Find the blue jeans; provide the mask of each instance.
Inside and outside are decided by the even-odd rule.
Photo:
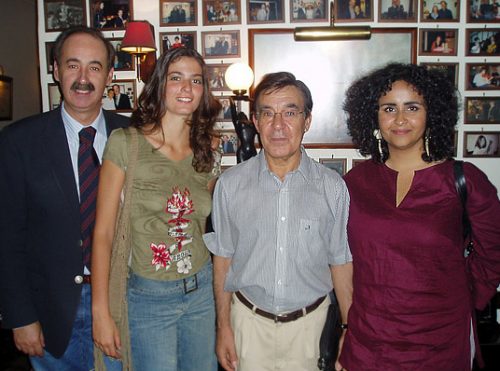
[[[79,305],[77,311],[70,340],[65,352],[61,358],[56,358],[45,350],[43,357],[30,357],[32,367],[37,371],[88,371],[94,369],[93,348],[91,314],[91,286],[83,283],[82,287],[81,300]],[[105,362],[108,371],[122,371],[121,362],[106,357]]]
[[[215,311],[212,286],[212,264],[209,262],[193,277],[175,281],[162,281],[146,279],[131,273],[128,282],[128,308],[132,358],[134,369],[138,371],[160,370],[173,371],[217,371],[217,364],[215,354]]]

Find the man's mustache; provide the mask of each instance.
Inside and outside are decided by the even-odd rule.
[[[76,91],[76,90],[83,91],[94,91],[95,89],[94,85],[91,83],[80,83],[76,81],[72,84],[71,89],[71,90]]]

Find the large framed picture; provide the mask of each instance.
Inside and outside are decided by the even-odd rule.
[[[112,111],[127,112],[132,112],[136,105],[136,81],[132,79],[125,80],[113,80],[110,85],[107,85],[103,93],[102,102],[103,109]]]
[[[457,86],[458,82],[458,74],[459,64],[457,63],[436,63],[432,62],[430,63],[426,62],[424,63],[420,63],[421,65],[426,67],[428,69],[436,69],[440,70],[446,74],[454,85]]]
[[[132,0],[106,0],[100,1],[90,0],[92,4],[90,11],[91,21],[91,26],[98,29],[107,30],[124,30],[128,21],[132,20],[133,18]]]
[[[379,22],[416,22],[417,18],[417,0],[379,0]]]
[[[482,28],[480,29],[466,29],[466,38],[467,42],[466,49],[466,56],[496,56],[500,55],[500,28]]]
[[[500,63],[466,63],[466,71],[467,75],[466,80],[466,90],[500,90]]]
[[[460,0],[421,0],[421,9],[420,22],[434,22],[438,23],[443,22],[458,22],[460,19]]]
[[[184,47],[196,50],[196,32],[186,32],[168,32],[160,33],[160,52],[163,53],[168,50],[172,48],[180,47]]]
[[[59,87],[57,83],[48,83],[48,88],[49,106],[49,110],[51,110],[55,109],[59,107],[62,101],[62,96],[60,92]]]
[[[255,85],[267,73],[279,71],[289,71],[306,84],[311,91],[314,104],[311,127],[304,137],[304,145],[309,148],[355,148],[348,133],[342,105],[346,90],[354,80],[374,69],[385,65],[390,62],[416,63],[416,48],[417,32],[415,28],[373,28],[371,40],[355,40],[329,43],[325,42],[315,42],[299,43],[294,41],[293,29],[249,29],[249,62],[255,74]]]
[[[280,23],[284,22],[284,15],[283,0],[246,0],[247,4],[247,20],[249,24],[270,23]]]
[[[290,0],[290,18],[291,22],[323,22],[328,20],[328,6],[327,8],[328,0]]]
[[[197,1],[193,0],[187,0],[183,1],[175,0],[160,0],[160,26],[188,26],[197,25]]]
[[[451,56],[457,55],[457,41],[458,29],[420,29],[420,37],[419,35],[420,45],[419,54],[422,55]]]
[[[496,23],[500,22],[499,5],[496,0],[467,0],[467,22],[472,23]]]
[[[337,23],[348,22],[366,22],[373,21],[373,0],[339,0],[335,2],[334,7],[335,19]]]
[[[500,124],[500,97],[466,97],[464,111],[465,109],[464,120],[464,124]]]
[[[202,0],[203,8],[203,25],[216,25],[237,24],[241,24],[241,12],[240,8],[241,0]]]
[[[217,91],[230,90],[225,81],[225,73],[230,64],[207,64],[207,68],[210,88],[213,91]]]
[[[346,174],[347,160],[346,158],[321,158],[320,157],[319,162],[330,169],[335,171],[341,176],[342,176]]]
[[[86,24],[86,9],[85,0],[43,0],[44,6],[44,16],[45,30],[46,32],[57,31],[61,31],[73,26],[84,25]]]
[[[500,157],[499,144],[500,135],[500,131],[492,131],[488,132],[464,132],[464,146],[463,157]]]
[[[11,77],[0,75],[0,120],[12,120],[13,114],[13,80]]]
[[[122,51],[121,48],[122,38],[112,38],[108,39],[113,46],[116,52],[114,61],[113,66],[115,71],[130,71],[135,69],[135,65],[134,58],[132,58],[132,54]]]
[[[202,53],[204,58],[217,58],[240,57],[240,30],[226,30],[224,31],[209,31],[201,33],[202,41]]]

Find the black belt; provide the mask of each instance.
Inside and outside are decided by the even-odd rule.
[[[83,275],[83,279],[82,283],[85,284],[91,284],[91,275]]]
[[[265,311],[253,305],[241,292],[237,291],[235,294],[242,304],[243,304],[257,314],[261,316],[272,320],[278,322],[284,323],[294,321],[312,312],[319,307],[321,303],[325,300],[326,296],[321,297],[313,303],[306,307],[289,313],[278,315],[273,314]]]

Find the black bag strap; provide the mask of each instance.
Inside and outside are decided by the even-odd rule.
[[[454,167],[455,185],[457,192],[460,197],[463,211],[462,214],[463,232],[464,240],[467,239],[469,240],[467,246],[464,251],[464,256],[467,257],[473,250],[472,233],[472,229],[471,225],[466,208],[467,196],[466,180],[463,169],[463,161],[456,160],[454,163]]]

